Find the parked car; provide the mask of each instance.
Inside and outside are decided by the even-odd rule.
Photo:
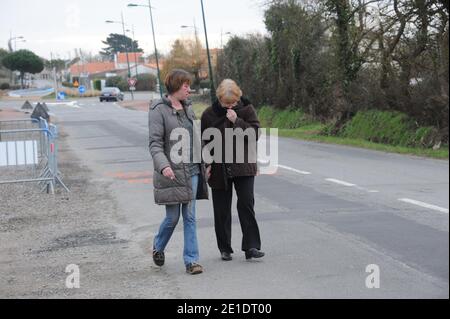
[[[120,90],[119,88],[113,87],[107,87],[103,89],[100,96],[100,102],[107,101],[105,102],[112,101],[123,101],[124,99],[124,95]]]

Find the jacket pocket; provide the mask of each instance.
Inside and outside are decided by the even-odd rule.
[[[183,204],[188,203],[193,200],[193,193],[191,184],[190,180],[187,182],[186,175],[183,169],[174,169],[176,179],[172,180],[164,176],[160,173],[156,171],[154,173],[154,191],[155,203],[161,205],[168,205]]]
[[[185,172],[184,174],[184,169],[173,169],[176,179],[172,180],[166,177],[158,171],[154,171],[154,187],[157,189],[163,189],[179,187],[188,187],[189,185],[187,182]]]

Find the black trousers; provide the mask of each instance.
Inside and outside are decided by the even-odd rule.
[[[228,190],[212,190],[215,221],[215,230],[219,249],[221,252],[234,253],[231,246],[232,226],[232,202],[233,190],[232,185],[234,185],[238,197],[237,208],[243,236],[242,245],[242,251],[247,251],[252,248],[261,249],[261,242],[259,228],[256,219],[254,208],[255,203],[254,194],[254,187],[255,177],[237,177],[228,180]]]

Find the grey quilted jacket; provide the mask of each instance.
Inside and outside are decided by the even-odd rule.
[[[150,107],[149,112],[149,147],[150,153],[153,159],[154,173],[153,179],[155,203],[159,205],[163,205],[186,204],[194,200],[189,167],[183,163],[179,164],[173,163],[170,158],[170,154],[172,147],[178,142],[169,140],[171,133],[174,129],[183,127],[181,121],[177,112],[173,109],[170,100],[164,97],[160,100],[154,101]],[[205,167],[202,163],[196,198],[198,200],[208,199],[208,190],[205,175]],[[162,171],[167,167],[171,167],[177,178],[173,181],[162,175]],[[196,120],[196,116],[189,104],[183,104],[187,115],[192,121]]]

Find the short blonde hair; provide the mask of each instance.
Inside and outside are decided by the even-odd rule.
[[[240,101],[241,98],[243,94],[236,82],[230,79],[226,79],[222,81],[217,90],[217,95],[219,102],[228,104],[232,104]]]

